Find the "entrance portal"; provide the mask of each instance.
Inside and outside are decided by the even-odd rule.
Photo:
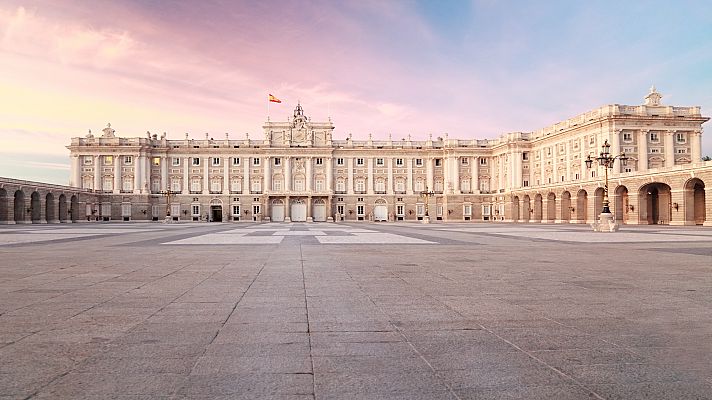
[[[211,221],[214,222],[222,222],[222,206],[218,205],[212,205],[211,208]]]
[[[306,205],[303,201],[299,200],[294,200],[291,206],[291,220],[294,222],[306,222],[307,216],[307,209]]]

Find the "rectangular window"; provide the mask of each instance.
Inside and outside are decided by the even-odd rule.
[[[529,187],[529,182],[528,180],[524,180],[523,183],[523,187]]]
[[[357,180],[356,183],[356,191],[360,192],[364,192],[365,190],[365,184],[364,180]]]
[[[685,154],[687,152],[686,149],[677,149],[677,153],[680,154]]]
[[[376,165],[381,166],[385,165],[384,164],[384,159],[382,158],[377,158],[376,161]]]
[[[253,215],[260,215],[261,213],[261,206],[259,205],[253,205]]]
[[[315,160],[315,164],[318,165],[323,165],[323,158],[316,158]]]
[[[438,158],[437,158],[433,161],[435,161],[435,165],[436,167],[440,167],[442,164],[442,159]]]
[[[317,179],[315,182],[315,190],[318,192],[323,192],[324,190],[324,181],[320,179]]]
[[[210,191],[214,193],[218,193],[221,192],[221,182],[218,180],[216,180],[211,182],[211,186]]]
[[[632,140],[632,134],[630,133],[623,133],[623,140],[627,142],[633,141]]]
[[[152,165],[155,166],[160,166],[160,161],[161,161],[160,157],[153,157],[152,160]]]
[[[201,181],[198,179],[193,179],[191,182],[191,192],[199,192],[202,190],[201,185]]]
[[[463,215],[467,216],[471,216],[472,212],[471,213],[472,209],[471,205],[467,204],[465,205],[463,205]]]
[[[124,159],[124,164],[130,165],[131,163],[132,165],[132,156],[125,156]]]
[[[235,166],[239,166],[240,164],[240,158],[238,157],[232,157],[232,165]]]
[[[212,165],[215,166],[219,166],[221,163],[221,159],[218,157],[212,157]]]
[[[200,158],[196,157],[193,157],[192,160],[192,165],[195,166],[199,166],[200,164]]]
[[[337,158],[336,160],[336,164],[340,166],[343,166],[344,164],[344,159],[342,158]]]
[[[194,216],[199,216],[200,214],[200,205],[192,205],[191,209],[193,217]]]
[[[399,216],[404,216],[405,214],[405,206],[403,205],[397,205],[396,208],[396,215]]]
[[[415,165],[419,167],[423,166],[423,159],[419,158],[418,158],[416,159],[415,160]]]
[[[345,192],[345,182],[343,181],[337,181],[336,186],[336,191],[339,192]]]
[[[277,158],[279,157],[275,158],[274,159],[274,165],[277,166],[281,166],[281,158]]]
[[[253,166],[260,166],[261,159],[256,157],[254,158],[253,159]]]
[[[356,165],[363,166],[364,164],[364,159],[362,158],[357,158],[356,161]]]
[[[650,153],[660,153],[660,150],[656,148],[651,148],[650,151]]]
[[[659,136],[657,132],[650,132],[650,141],[653,142],[658,142],[659,140]]]
[[[624,172],[632,172],[632,168],[630,167],[626,167],[625,169],[624,167]]]
[[[365,215],[365,206],[361,205],[358,205],[357,208],[357,215],[361,216]]]
[[[528,152],[523,152],[522,155],[522,160],[525,161],[529,160]]]
[[[337,213],[341,215],[344,215],[344,205],[337,205]]]
[[[261,181],[259,180],[253,180],[251,186],[251,190],[253,193],[257,193],[261,192]]]
[[[232,208],[232,215],[235,216],[239,216],[240,214],[240,205],[233,205]]]
[[[176,157],[173,157],[172,160],[172,166],[180,166],[180,158]]]
[[[240,193],[242,189],[241,187],[242,185],[240,180],[233,180],[231,183],[231,192],[236,193]]]
[[[93,163],[93,157],[91,156],[83,156],[83,164],[86,165],[92,165]]]
[[[181,192],[181,181],[176,179],[171,181],[171,191],[176,192]]]
[[[487,159],[483,157],[482,157],[478,160],[480,160],[480,165],[487,165]]]
[[[396,166],[400,166],[399,167],[404,165],[404,160],[401,158],[397,158],[396,161]]]
[[[122,210],[122,217],[130,217],[131,215],[131,204],[122,204],[121,208]],[[102,207],[103,209],[103,204]]]
[[[104,156],[104,164],[107,165],[111,165],[113,162],[113,156],[109,155],[108,156]]]
[[[685,143],[685,137],[684,133],[676,133],[676,141],[679,143]]]

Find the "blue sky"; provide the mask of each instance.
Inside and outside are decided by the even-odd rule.
[[[203,137],[205,132],[221,137],[228,131],[232,138],[261,137],[261,125],[266,117],[266,93],[273,93],[285,102],[271,108],[272,119],[284,119],[300,98],[307,114],[316,120],[331,116],[336,126],[335,137],[378,138],[426,138],[428,134],[465,138],[492,138],[511,131],[532,131],[606,104],[639,104],[653,83],[664,96],[663,103],[678,106],[702,105],[704,115],[712,115],[712,3],[700,1],[536,1],[420,1],[255,1],[243,2],[221,1],[192,2],[94,1],[91,6],[79,1],[9,1],[0,5],[0,135],[0,176],[64,183],[68,182],[68,153],[65,147],[73,136],[84,136],[89,128],[96,132],[110,122],[120,136],[144,136],[146,131],[168,133],[168,138]],[[703,154],[712,155],[712,136],[703,134]]]

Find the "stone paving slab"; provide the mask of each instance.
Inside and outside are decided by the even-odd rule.
[[[686,227],[623,227],[621,232],[605,235],[574,225],[435,224],[279,224],[99,224],[0,227],[0,399],[505,399],[712,399],[712,253],[712,230]]]

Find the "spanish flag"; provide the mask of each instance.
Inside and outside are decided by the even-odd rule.
[[[281,100],[280,100],[272,95],[273,94],[269,94],[269,102],[281,103]]]

